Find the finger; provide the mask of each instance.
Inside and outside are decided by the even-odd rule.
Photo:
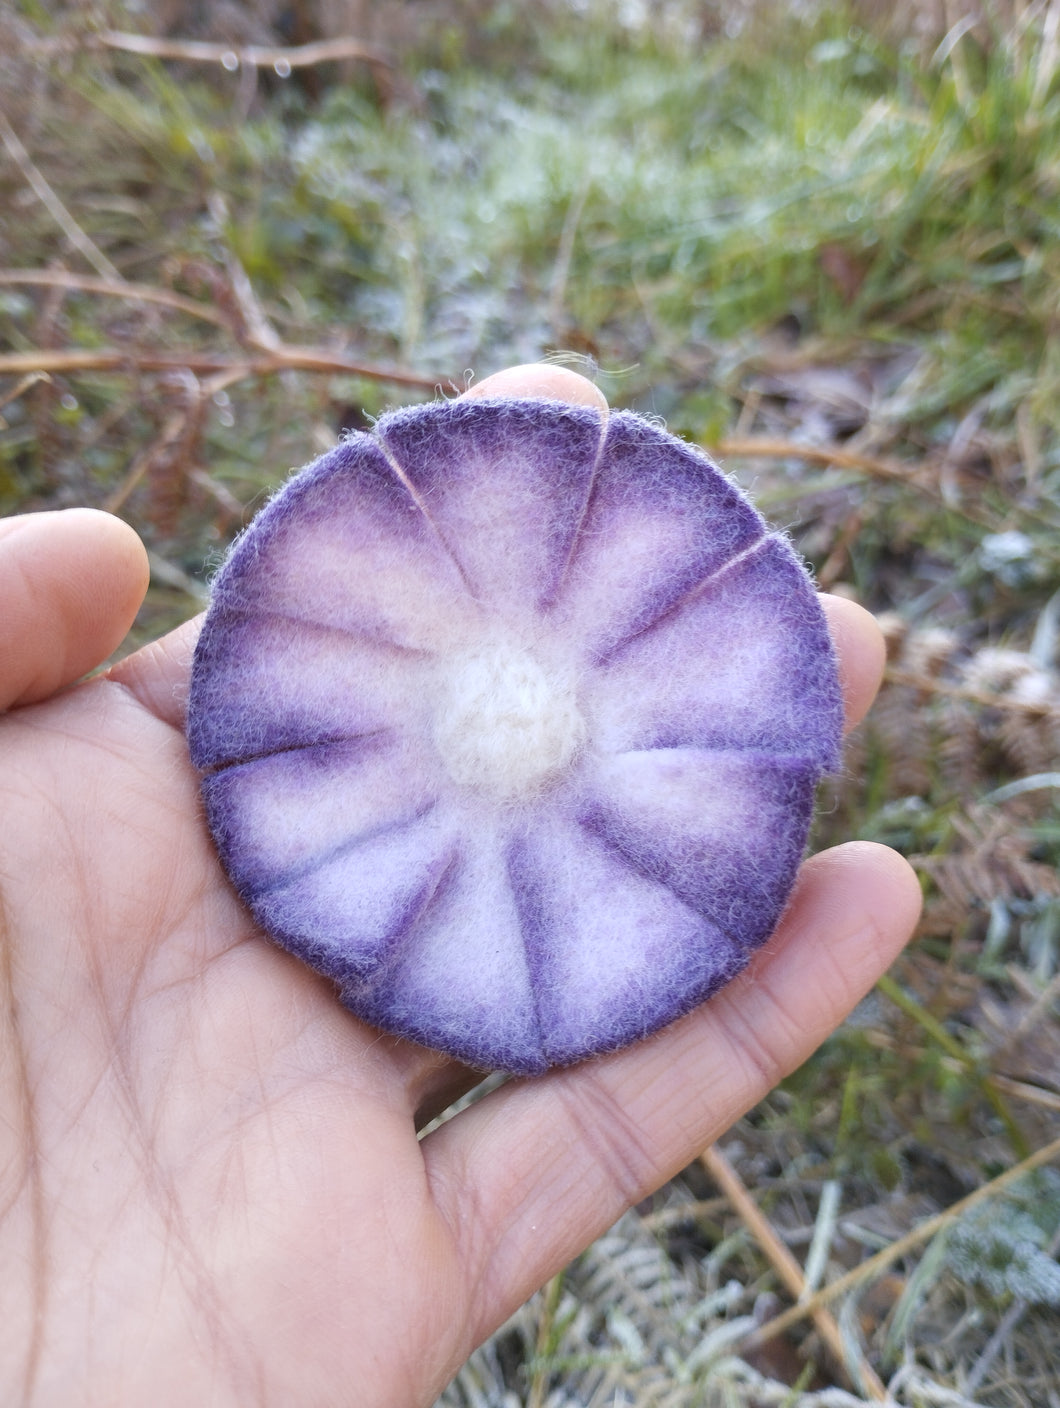
[[[846,729],[851,729],[864,718],[879,688],[886,662],[886,649],[883,636],[875,619],[868,611],[849,599],[822,594],[819,598],[834,642],[839,664],[840,684],[844,702]]]
[[[146,551],[133,529],[114,516],[89,508],[24,515],[0,521],[0,600],[3,604],[0,631],[0,709],[40,701],[93,669],[122,642],[145,595],[150,575]]]
[[[543,363],[521,365],[498,372],[471,387],[460,399],[490,397],[540,398],[593,407],[606,414],[608,410],[606,398],[596,385],[581,375],[561,366]]]
[[[183,731],[186,716],[191,664],[204,617],[199,615],[121,661],[107,672],[107,678],[122,684],[157,718]]]
[[[612,1056],[534,1080],[511,1083],[459,1115],[423,1140],[424,1154],[441,1213],[465,1241],[466,1272],[473,1299],[472,1329],[477,1343],[626,1209],[678,1172],[815,1049],[884,972],[911,933],[919,912],[920,892],[914,873],[896,853],[869,843],[851,843],[808,861],[785,918],[772,941],[746,972],[705,1005],[654,1038]],[[460,1214],[467,1206],[477,1210],[474,1228]]]

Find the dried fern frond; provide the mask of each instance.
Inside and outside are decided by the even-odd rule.
[[[1009,808],[997,808],[975,803],[950,819],[948,849],[943,853],[915,855],[910,858],[914,867],[933,881],[934,893],[929,895],[923,923],[925,933],[948,933],[965,923],[971,911],[987,912],[999,901],[1030,900],[1060,896],[1060,877],[1054,867],[1034,858],[1037,839],[1028,825]]]

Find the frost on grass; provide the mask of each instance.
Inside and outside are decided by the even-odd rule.
[[[240,540],[219,576],[194,663],[188,733],[211,827],[228,873],[265,932],[340,985],[343,1001],[363,1019],[479,1066],[531,1073],[625,1045],[685,1013],[735,976],[777,925],[804,847],[818,777],[837,762],[841,708],[833,653],[813,587],[790,547],[703,455],[640,418],[541,401],[481,400],[416,407],[384,417],[373,435],[356,434],[291,480]]]
[[[1060,1306],[1060,1267],[1053,1253],[1060,1230],[1060,1175],[1054,1169],[1037,1170],[1004,1197],[975,1209],[960,1220],[950,1235],[946,1250],[950,1268],[965,1282],[978,1285],[997,1301],[1021,1300],[1032,1304]]]

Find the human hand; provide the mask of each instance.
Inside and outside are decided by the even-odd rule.
[[[0,523],[0,706],[21,704],[0,721],[0,1115],[4,1128],[0,1176],[0,1395],[5,1402],[143,1404],[266,1402],[399,1408],[429,1404],[476,1344],[624,1210],[679,1170],[816,1047],[888,966],[915,923],[920,892],[906,863],[885,848],[854,842],[809,860],[779,930],[746,972],[704,1006],[649,1040],[609,1057],[502,1087],[419,1141],[415,1126],[470,1081],[465,1068],[361,1024],[338,1004],[332,987],[260,936],[225,880],[206,832],[181,727],[194,622],[95,680],[56,695],[118,644],[147,586],[143,548],[118,520],[79,510]],[[847,601],[827,600],[851,724],[867,709],[882,670],[882,646],[871,617]],[[555,368],[522,369],[490,379],[475,390],[599,401],[590,383]]]

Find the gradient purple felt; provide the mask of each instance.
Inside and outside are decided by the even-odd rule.
[[[763,537],[767,525],[736,488],[718,472],[706,472],[703,455],[630,411],[610,415],[592,488],[554,615],[557,625],[577,640],[585,659],[596,662],[637,632],[643,630],[690,590]]]
[[[687,905],[662,880],[648,874],[593,832],[546,815],[512,854],[512,870],[535,996],[542,1064],[567,1064],[591,1053],[612,1051],[647,1035],[691,1009],[744,968],[750,950]]]
[[[193,667],[188,735],[210,826],[227,872],[265,932],[340,986],[343,1001],[364,1020],[477,1065],[530,1074],[622,1046],[679,1017],[738,973],[780,919],[805,845],[818,777],[837,762],[841,704],[832,649],[811,582],[789,546],[702,454],[637,416],[538,401],[482,400],[417,407],[383,418],[374,436],[355,435],[290,481],[241,537],[218,576]]]
[[[527,401],[457,401],[436,407],[428,420],[419,408],[396,412],[379,425],[379,434],[394,463],[401,469],[463,574],[471,592],[494,613],[524,619],[528,607],[538,607],[554,593],[569,558],[589,494],[600,443],[599,421],[582,410],[554,405],[551,415],[541,416],[538,403]]]

